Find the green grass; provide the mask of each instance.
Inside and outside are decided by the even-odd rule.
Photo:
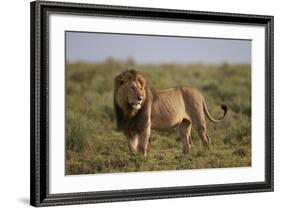
[[[126,63],[110,59],[102,63],[93,64],[81,63],[67,64],[66,69],[66,165],[66,174],[82,174],[139,171],[174,170],[204,168],[236,167],[251,166],[251,70],[249,65],[231,65],[227,64],[219,65],[178,65],[174,64],[156,65],[138,65],[131,61]],[[113,80],[115,76],[128,67],[128,65],[142,72],[150,83],[156,90],[181,85],[190,85],[203,91],[210,113],[215,116],[219,116],[221,112],[220,106],[222,103],[227,105],[229,109],[228,115],[221,124],[213,124],[207,120],[207,131],[212,140],[210,150],[204,150],[200,140],[195,131],[192,132],[193,146],[191,153],[187,156],[182,153],[182,144],[179,138],[178,128],[163,132],[152,130],[147,157],[130,154],[124,134],[115,130],[115,116],[113,106]]]

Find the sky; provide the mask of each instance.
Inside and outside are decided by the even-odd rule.
[[[189,64],[199,63],[206,64],[218,64],[227,62],[232,64],[251,63],[251,40],[220,39],[200,38],[178,37],[140,35],[116,34],[102,33],[80,32],[66,32],[66,61],[71,62],[85,61],[88,62],[101,62],[110,57],[118,60],[125,61],[129,58],[133,58],[138,64],[161,64],[166,63]]]

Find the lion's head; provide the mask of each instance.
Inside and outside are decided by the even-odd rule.
[[[135,110],[135,111],[139,110],[142,106],[146,97],[145,86],[146,88],[146,82],[143,76],[140,74],[132,70],[128,71],[126,71],[116,77],[115,82],[117,100],[118,104],[122,109],[127,110]]]
[[[130,119],[138,114],[141,114],[141,111],[145,111],[147,108],[148,101],[151,100],[150,96],[150,92],[145,79],[142,74],[133,70],[128,70],[116,76],[114,86],[114,105],[117,118],[117,129],[121,129],[123,124],[126,120]]]

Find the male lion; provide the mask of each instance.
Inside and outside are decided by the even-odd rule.
[[[147,150],[151,128],[160,129],[167,129],[179,126],[180,136],[183,143],[183,152],[187,154],[189,153],[192,145],[191,136],[191,129],[193,124],[200,137],[204,147],[208,147],[210,143],[210,139],[206,132],[205,114],[213,122],[218,123],[224,118],[227,112],[227,107],[223,105],[221,107],[224,111],[224,115],[217,119],[213,118],[208,111],[203,95],[197,90],[188,86],[181,86],[155,92],[148,84],[142,74],[133,70],[127,70],[116,77],[114,85],[114,102],[117,124],[117,129],[123,131],[128,141],[129,148],[131,152],[140,152],[145,155],[147,154]]]

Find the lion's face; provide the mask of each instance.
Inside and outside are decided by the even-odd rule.
[[[143,101],[145,97],[145,92],[143,86],[139,83],[141,82],[135,81],[131,81],[127,83],[125,87],[126,88],[127,96],[127,101],[130,107],[136,110],[138,110],[141,108]]]
[[[118,83],[114,83],[117,85],[117,101],[120,107],[124,109],[124,108],[134,110],[138,110],[142,107],[146,97],[145,87],[146,83],[145,80],[142,75],[133,71],[126,71],[117,77],[116,82]]]

